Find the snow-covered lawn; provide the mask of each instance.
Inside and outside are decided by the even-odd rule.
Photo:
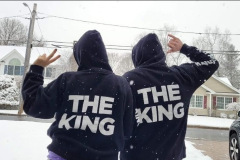
[[[46,159],[47,151],[46,146],[52,141],[46,134],[47,130],[51,123],[30,122],[24,121],[14,121],[0,120],[1,131],[0,134],[0,151],[1,159],[6,160],[42,160]],[[188,115],[188,125],[202,126],[215,127],[229,128],[234,119],[228,119],[211,117],[199,116],[194,116]],[[192,143],[186,140],[187,153],[187,157],[183,160],[211,160],[211,158],[203,155],[200,151],[193,147]],[[17,110],[8,111],[0,110],[0,113],[4,113],[17,114]]]
[[[229,128],[234,120],[235,119],[219,118],[215,117],[199,116],[195,116],[189,115],[188,118],[188,125],[201,126],[212,127]],[[10,114],[16,114],[16,115],[18,114],[18,110],[0,110],[0,115],[1,113]],[[24,111],[23,114],[24,115],[25,115]]]
[[[0,120],[1,131],[0,134],[0,154],[2,160],[42,160],[46,159],[47,153],[47,148],[46,150],[47,145],[52,141],[46,134],[47,130],[51,123],[30,122],[24,121],[12,121]],[[204,156],[200,151],[193,147],[192,143],[186,140],[187,156],[184,160],[212,160],[208,156]]]
[[[0,113],[7,114],[13,114],[17,115],[18,114],[18,110],[0,110]],[[26,115],[24,111],[23,114],[24,115]]]
[[[188,115],[188,125],[201,126],[211,127],[224,128],[230,128],[231,125],[234,120],[235,119],[220,118],[214,117],[200,116],[196,116]]]

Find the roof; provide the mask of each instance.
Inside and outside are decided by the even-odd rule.
[[[207,87],[207,86],[203,84],[202,86],[201,84],[201,87],[208,91],[212,94],[216,93],[216,92]]]
[[[11,52],[15,49],[18,52],[25,58],[26,48],[25,46],[0,46],[0,60],[1,60]],[[33,47],[31,51],[30,59],[30,63],[33,63],[41,54],[46,53],[47,55],[51,53],[54,48],[37,47]],[[65,58],[71,55],[73,51],[71,50],[73,49],[59,48],[58,49],[57,54],[63,55],[62,58]],[[57,65],[57,60],[56,63]]]
[[[228,78],[226,77],[218,77],[219,79],[227,84],[232,86],[232,85]]]
[[[225,77],[223,81],[221,78],[220,78],[214,75],[211,76],[218,81],[231,89],[235,91],[239,94],[240,94],[240,91],[228,83],[224,81],[226,80]]]

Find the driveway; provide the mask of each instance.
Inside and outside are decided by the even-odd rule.
[[[192,128],[188,128],[187,131],[186,136],[186,140],[187,140],[193,143],[193,145],[196,149],[201,150],[203,154],[208,156],[214,160],[229,160],[228,145],[228,130],[220,130],[208,129]]]

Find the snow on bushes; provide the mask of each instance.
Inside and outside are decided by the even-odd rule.
[[[13,76],[5,75],[0,75],[0,105],[11,105],[9,106],[15,105],[19,105],[19,98],[20,94]]]
[[[227,110],[234,111],[239,111],[240,109],[240,103],[234,102],[232,103],[231,103],[227,105],[226,104]]]

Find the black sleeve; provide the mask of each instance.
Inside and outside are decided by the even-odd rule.
[[[130,86],[126,80],[124,81],[126,81],[125,85],[126,91],[127,92],[126,95],[126,100],[124,116],[123,120],[124,122],[123,121],[124,129],[124,136],[126,140],[129,139],[132,134],[133,127],[134,121],[133,104],[133,99],[132,92]]]
[[[193,60],[193,63],[185,63],[175,68],[179,68],[180,74],[186,79],[187,79],[186,83],[192,84],[192,86],[195,86],[195,89],[202,85],[205,81],[211,77],[218,68],[219,67],[219,63],[218,62],[212,55],[208,54],[205,53],[199,50],[195,47],[184,44],[181,49],[180,52],[184,54],[188,57],[189,57],[192,62]]]
[[[24,103],[23,108],[26,114],[27,114],[33,117],[46,119],[50,118],[54,118],[53,117],[57,109],[61,104],[61,96],[63,92],[64,84],[64,80],[63,75],[60,76],[55,80],[50,83],[44,89],[43,85],[44,81],[43,80],[43,76],[42,76],[44,68],[40,66],[35,65],[31,65],[29,72],[27,73],[23,83],[22,91],[22,95]]]

